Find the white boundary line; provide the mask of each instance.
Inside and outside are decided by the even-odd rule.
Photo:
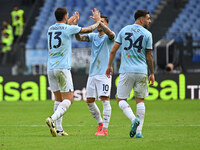
[[[200,124],[193,124],[185,125],[179,124],[175,125],[165,124],[159,124],[161,125],[157,124],[154,125],[152,124],[148,125],[144,125],[146,126],[151,127],[200,127]],[[47,125],[20,125],[22,124],[16,125],[11,125],[13,124],[6,125],[2,125],[1,123],[0,127],[47,127]],[[89,125],[63,125],[63,127],[80,127],[87,126]],[[119,127],[120,125],[109,125],[111,127]],[[89,126],[93,127],[96,125],[90,125]],[[128,126],[126,125],[122,125],[120,126]]]

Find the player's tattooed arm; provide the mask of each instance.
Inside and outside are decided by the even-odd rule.
[[[99,21],[94,24],[88,27],[83,27],[79,33],[88,33],[94,31],[98,26],[100,22]]]
[[[81,41],[88,41],[89,43],[89,36],[87,35],[80,35],[79,33],[75,35],[76,40]]]
[[[152,50],[147,49],[146,52],[146,59],[148,67],[150,71],[149,79],[148,80],[149,86],[152,86],[153,85],[155,80],[154,73],[153,58],[152,54]]]
[[[147,64],[151,74],[154,74],[154,68],[153,61],[152,50],[148,50],[147,48],[146,53],[146,58]]]
[[[101,22],[100,22],[99,26],[100,24],[100,26],[104,32],[104,33],[108,35],[109,39],[113,39],[115,35],[108,27]]]

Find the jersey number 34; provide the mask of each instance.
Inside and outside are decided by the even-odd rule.
[[[132,47],[137,48],[137,52],[141,52],[142,47],[142,43],[144,36],[142,35],[137,38],[133,44],[133,42],[132,38],[130,37],[134,34],[132,33],[127,32],[127,33],[124,34],[128,36],[125,37],[125,40],[129,41],[129,46],[124,48],[124,50],[130,50]]]

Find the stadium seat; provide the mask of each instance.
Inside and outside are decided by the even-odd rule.
[[[147,9],[152,13],[156,8],[156,7],[160,2],[162,0],[142,0],[144,1],[138,0],[133,0],[135,1],[129,0],[111,0],[113,1],[105,0],[97,0],[93,1],[89,0],[62,0],[64,1],[58,0],[46,0],[43,6],[35,24],[32,30],[31,34],[28,39],[26,45],[27,48],[38,48],[47,49],[47,46],[45,38],[49,26],[55,23],[57,21],[56,20],[53,13],[57,7],[63,7],[63,6],[67,8],[69,12],[69,16],[72,16],[75,11],[79,11],[80,15],[79,26],[88,26],[92,24],[94,22],[88,17],[92,15],[90,11],[94,8],[96,8],[103,14],[108,16],[110,20],[109,27],[112,27],[112,29],[115,33],[117,35],[120,30],[126,25],[129,24],[133,24],[134,20],[134,16],[133,15],[136,9],[140,8]],[[81,44],[73,39],[73,43],[72,46],[75,47],[84,47],[91,46],[88,42],[84,42]],[[190,9],[187,11],[191,11]],[[172,30],[174,31],[176,28]]]
[[[196,5],[199,4],[200,4],[200,0],[192,0],[187,3],[185,7],[179,15],[179,16],[176,20],[168,30],[167,34],[166,32],[166,37],[169,38],[169,37],[173,39],[178,40],[182,39],[182,40],[186,39],[185,35],[189,33],[190,34],[192,34],[192,36],[194,40],[195,41],[193,42],[198,41],[200,42],[200,40],[197,35],[200,31],[200,25],[199,27],[200,20],[198,19],[200,16],[200,5]],[[179,34],[178,33],[176,33],[181,31],[183,33]],[[170,33],[173,36],[169,36]]]

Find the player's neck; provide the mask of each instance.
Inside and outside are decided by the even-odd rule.
[[[57,23],[67,23],[64,21],[57,21]]]
[[[66,24],[68,22],[66,21],[68,20],[64,19],[60,21],[57,21],[57,23],[62,23]]]
[[[105,34],[102,30],[100,33],[99,31],[99,37],[101,37]]]
[[[135,21],[135,24],[139,25],[143,27],[143,24],[139,23],[141,22]]]

